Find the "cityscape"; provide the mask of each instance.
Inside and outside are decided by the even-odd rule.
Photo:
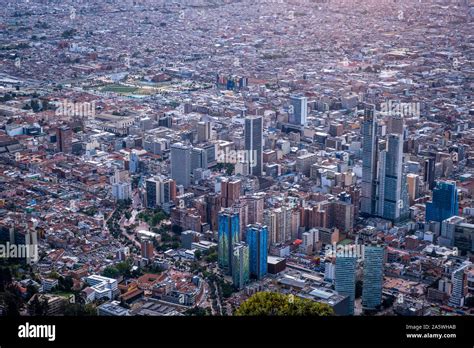
[[[470,316],[474,314],[474,2],[464,0],[4,0],[0,12],[0,316],[256,316]]]

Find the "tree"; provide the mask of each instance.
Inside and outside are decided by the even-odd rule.
[[[238,316],[329,316],[334,314],[333,310],[329,305],[320,303],[307,299],[303,299],[290,295],[268,292],[258,292],[242,303],[235,313]]]
[[[117,268],[110,266],[109,266],[105,268],[102,274],[105,277],[113,278],[117,278],[119,275],[119,271]]]

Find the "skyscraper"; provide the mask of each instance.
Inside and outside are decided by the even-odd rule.
[[[58,151],[60,152],[67,153],[71,153],[72,151],[72,131],[70,127],[66,126],[62,126],[57,129],[57,137]]]
[[[170,159],[171,169],[171,177],[176,181],[177,185],[182,185],[187,189],[190,183],[191,165],[191,147],[184,145],[181,143],[176,143],[171,146],[171,155]]]
[[[250,275],[258,279],[262,279],[266,275],[267,271],[267,246],[268,232],[267,227],[259,224],[254,224],[252,225],[248,225],[247,228],[246,239],[249,247],[250,257]]]
[[[427,189],[431,190],[434,188],[435,184],[435,158],[431,157],[427,159],[426,159],[424,163],[424,175],[423,179],[425,184],[427,187]]]
[[[364,252],[364,262],[363,281],[362,304],[363,308],[369,310],[373,310],[382,303],[383,272],[384,256],[384,248],[380,246],[374,246],[366,246]]]
[[[231,207],[235,202],[239,200],[241,194],[242,188],[242,184],[241,180],[233,180],[223,179],[221,182],[221,187],[222,207]]]
[[[245,118],[245,142],[246,158],[249,165],[249,174],[257,176],[262,176],[263,150],[263,120],[261,116],[249,116]]]
[[[354,310],[356,275],[356,267],[357,257],[336,256],[335,275],[335,290],[341,295],[349,297],[349,306],[348,310],[347,315],[354,315]]]
[[[378,125],[376,119],[374,106],[369,106],[365,111],[364,120],[361,127],[362,139],[362,178],[361,191],[361,213],[368,215],[376,215],[376,188],[377,166],[377,129]]]
[[[249,248],[247,244],[243,243],[236,243],[233,248],[232,259],[232,277],[234,286],[238,289],[243,289],[245,285],[249,282]]]
[[[466,272],[471,265],[471,261],[465,261],[456,269],[452,273],[451,278],[452,286],[452,290],[451,295],[449,301],[449,305],[455,307],[460,307],[464,306],[464,301],[466,296],[468,292],[467,276]]]
[[[239,223],[239,215],[234,212],[230,209],[226,209],[219,213],[218,220],[218,263],[220,267],[224,269],[227,273],[232,275],[232,261],[233,249],[235,244],[239,242],[239,232],[240,228]]]
[[[207,152],[203,149],[196,147],[192,149],[191,154],[191,174],[194,174],[194,170],[199,168],[206,169],[208,168],[207,156]]]
[[[132,151],[130,154],[129,165],[129,169],[130,173],[138,173],[140,164],[139,157],[136,151]]]
[[[410,203],[411,204],[417,199],[418,199],[419,194],[419,190],[420,176],[416,174],[410,173],[408,174],[407,175],[407,179],[408,191]]]
[[[293,113],[289,123],[305,126],[307,122],[307,98],[303,96],[292,96],[290,97]]]
[[[211,136],[211,123],[207,121],[198,122],[197,127],[198,142],[205,142],[209,140]]]
[[[441,222],[446,219],[458,214],[458,196],[456,184],[454,181],[438,181],[435,188],[433,190],[433,194],[432,201],[426,203],[426,221],[436,221]]]
[[[155,178],[151,178],[146,180],[146,207],[153,209],[157,207],[160,207],[176,198],[176,187],[175,183],[172,179],[160,177]]]
[[[379,159],[379,171],[377,197],[377,215],[389,220],[396,221],[403,217],[405,209],[408,204],[406,184],[406,178],[403,172],[403,140],[402,135],[396,134],[390,134],[387,139],[386,149],[380,152]]]

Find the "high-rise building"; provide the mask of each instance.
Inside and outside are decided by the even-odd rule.
[[[128,172],[125,170],[120,170],[116,169],[114,175],[112,176],[110,181],[112,186],[112,193],[113,197],[117,200],[126,200],[130,199],[132,195],[132,191],[131,184],[129,178]]]
[[[170,159],[171,169],[171,177],[175,180],[177,185],[183,185],[184,188],[188,188],[190,184],[191,166],[191,152],[192,148],[181,143],[176,143],[171,146],[171,155]]]
[[[130,154],[129,165],[129,169],[130,173],[137,173],[139,172],[140,164],[139,157],[136,151],[132,151]]]
[[[221,187],[222,207],[231,207],[234,203],[238,201],[240,197],[242,188],[242,184],[241,180],[229,180],[225,179],[221,181]]]
[[[433,190],[433,194],[432,201],[426,203],[426,221],[436,221],[440,222],[453,216],[458,215],[458,194],[456,184],[454,181],[438,181],[435,188]]]
[[[363,290],[362,293],[362,307],[367,310],[375,310],[382,302],[383,275],[384,257],[384,248],[380,246],[371,245],[365,247],[364,252]]]
[[[299,125],[305,126],[307,123],[307,113],[308,115],[307,106],[307,98],[303,96],[291,96],[290,99],[292,107],[292,113],[291,118],[289,123]]]
[[[248,207],[248,224],[262,223],[263,221],[264,201],[264,197],[261,195],[254,195],[250,196],[244,197]]]
[[[361,213],[368,215],[376,215],[376,189],[377,167],[377,149],[376,144],[378,143],[377,136],[377,132],[378,124],[376,120],[375,111],[375,107],[368,107],[365,111],[364,120],[361,127],[362,139],[362,177],[361,192]]]
[[[245,140],[246,160],[249,164],[249,174],[257,176],[262,176],[263,154],[263,120],[261,116],[249,116],[245,118]]]
[[[195,175],[194,174],[194,170],[199,168],[204,169],[208,169],[207,153],[204,149],[198,148],[196,147],[192,149],[191,154],[191,174]]]
[[[355,257],[337,256],[335,266],[335,289],[338,294],[349,297],[349,306],[347,315],[354,315],[354,303],[355,299],[356,279],[356,270],[357,258]]]
[[[467,276],[466,272],[469,268],[471,266],[471,262],[465,260],[458,268],[452,272],[451,278],[452,286],[452,290],[451,295],[449,301],[449,305],[455,307],[460,307],[464,306],[464,301],[468,291]]]
[[[160,177],[152,178],[147,180],[145,185],[146,193],[146,207],[152,209],[163,206],[163,205],[172,201],[176,198],[176,184],[172,179]]]
[[[426,159],[424,163],[424,174],[423,178],[424,182],[427,187],[427,189],[431,190],[434,188],[435,184],[435,158],[431,157],[427,159]]]
[[[220,267],[224,269],[227,273],[232,275],[232,261],[233,249],[235,244],[239,242],[239,234],[240,230],[239,221],[239,215],[230,209],[226,209],[219,213],[218,220],[218,263]]]
[[[266,275],[267,271],[267,262],[268,232],[267,227],[259,224],[247,225],[246,240],[249,247],[250,257],[250,275],[258,279],[262,279]]]
[[[143,238],[140,243],[141,251],[141,256],[144,258],[148,259],[152,259],[154,254],[154,248],[153,243],[150,239],[146,238]]]
[[[396,221],[404,217],[405,208],[408,204],[408,200],[406,196],[406,183],[403,171],[403,139],[401,135],[397,134],[390,134],[387,139],[386,149],[381,151],[379,155],[379,170],[377,196],[377,215],[389,220]]]
[[[232,277],[234,286],[238,289],[243,289],[245,285],[249,282],[249,246],[242,242],[240,243],[236,243],[233,248],[232,257]]]
[[[407,173],[407,178],[408,192],[410,203],[411,205],[419,196],[419,192],[420,176],[416,174],[410,173],[408,175]]]
[[[197,128],[198,142],[205,142],[211,139],[211,123],[207,121],[202,121],[197,123]]]
[[[218,229],[218,213],[220,212],[221,208],[221,198],[219,194],[213,193],[211,192],[205,196],[206,208],[206,222],[209,223],[211,231],[217,231]]]
[[[206,151],[206,157],[208,165],[208,167],[209,167],[216,164],[216,144],[212,143],[207,143],[203,145],[202,144],[201,148]]]
[[[62,126],[57,129],[57,137],[58,151],[60,152],[67,153],[71,153],[72,151],[72,130],[70,127],[66,126]]]

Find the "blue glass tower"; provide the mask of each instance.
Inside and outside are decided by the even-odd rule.
[[[372,310],[377,308],[382,302],[383,273],[384,255],[384,248],[380,246],[366,246],[364,250],[364,265],[363,280],[362,303],[362,307],[365,309]]]
[[[458,197],[457,190],[455,182],[442,181],[438,181],[435,188],[433,189],[433,193],[432,202],[426,203],[426,221],[435,221],[442,222],[442,221],[458,214]]]
[[[356,282],[356,269],[357,257],[338,256],[336,257],[335,272],[335,289],[338,294],[349,297],[349,305],[345,314],[350,315],[354,315],[355,288]]]
[[[249,244],[250,260],[250,275],[257,279],[262,279],[267,273],[267,247],[268,231],[267,226],[263,226],[259,224],[256,224],[247,226],[246,238],[248,246]]]
[[[239,224],[239,214],[234,212],[230,209],[226,209],[219,213],[218,218],[218,262],[219,266],[225,270],[228,274],[232,274],[232,259],[233,251],[235,244],[239,242],[239,233],[240,229]]]
[[[233,282],[234,286],[238,289],[243,289],[249,280],[249,249],[247,244],[243,243],[236,243],[233,250],[232,263],[232,274]]]

